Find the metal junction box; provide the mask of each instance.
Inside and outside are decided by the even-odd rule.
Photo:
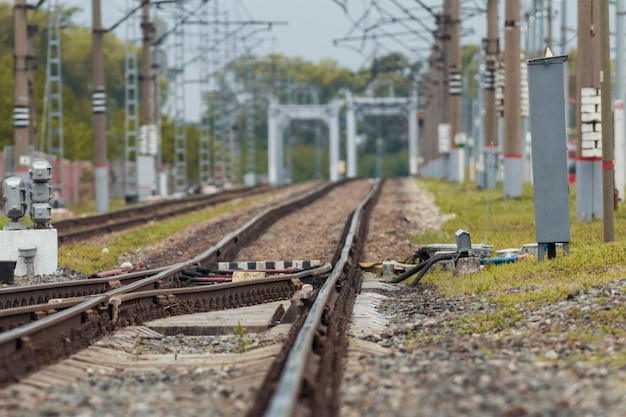
[[[548,258],[554,257],[556,243],[563,243],[564,251],[569,253],[570,228],[568,196],[569,192],[567,164],[566,111],[565,87],[568,56],[555,56],[535,59],[528,61],[530,110],[532,141],[532,161],[534,189],[536,237],[538,245],[538,259],[543,261],[544,245],[548,247]]]

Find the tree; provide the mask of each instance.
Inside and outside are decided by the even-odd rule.
[[[79,8],[73,7],[62,7],[60,12],[62,28],[61,37],[64,126],[64,156],[70,160],[94,160],[91,101],[93,86],[91,78],[91,29],[71,23]],[[13,59],[12,52],[14,48],[13,7],[9,4],[3,1],[0,5],[0,81],[0,113],[7,115],[13,114]],[[30,10],[28,16],[29,25],[34,29],[32,37],[34,68],[35,115],[31,115],[36,121],[38,128],[42,128],[46,74],[47,44],[47,14],[40,10]],[[105,68],[109,116],[114,115],[119,109],[124,107],[124,53],[123,42],[112,35],[107,35],[104,42]],[[11,117],[0,118],[0,147],[13,144],[13,129]],[[38,139],[36,145],[37,150],[46,152],[46,142]],[[111,132],[116,136],[121,135],[117,123]],[[110,121],[109,126],[114,127]]]

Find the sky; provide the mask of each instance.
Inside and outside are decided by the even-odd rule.
[[[221,0],[221,4],[229,6],[231,19],[242,20],[257,20],[283,22],[288,24],[275,25],[270,32],[258,35],[266,39],[259,49],[264,53],[278,53],[290,56],[299,56],[310,61],[317,62],[324,58],[333,58],[343,65],[355,70],[364,65],[364,57],[348,49],[333,47],[333,40],[344,36],[352,25],[349,18],[338,4],[331,0]],[[137,4],[136,0],[101,0],[104,26],[111,25],[122,17],[127,3]],[[85,11],[77,15],[76,21],[82,24],[91,25],[91,0],[60,0],[64,3],[81,7]],[[364,0],[352,0],[356,6]],[[358,13],[358,7],[353,7],[350,11]],[[124,36],[123,31],[117,31],[118,36]],[[188,4],[197,4],[197,0],[188,2]]]
[[[412,59],[426,59],[432,36],[429,32],[435,27],[433,17],[418,2],[433,8],[434,13],[440,10],[443,0],[424,0],[420,2],[413,0],[219,0],[221,10],[228,10],[229,20],[247,21],[251,20],[281,22],[272,27],[271,31],[259,33],[255,46],[254,55],[259,56],[275,53],[299,58],[316,63],[325,58],[334,59],[342,66],[355,70],[368,65],[375,56],[399,50]],[[486,13],[478,11],[485,8],[486,0],[461,0],[463,16],[474,14],[472,18],[464,21],[462,28],[462,43],[479,43],[486,35]],[[109,27],[125,15],[125,11],[138,4],[138,0],[101,0],[103,26]],[[91,26],[91,0],[59,0],[63,3],[80,7],[84,11],[76,15],[76,23]],[[365,27],[378,27],[379,32],[401,34],[394,40],[384,37],[363,42],[360,38]],[[190,104],[187,111],[190,120],[199,120],[199,106],[193,97],[199,95],[197,86],[187,86]],[[159,16],[172,22],[172,5],[164,6],[171,12],[158,12]],[[397,22],[390,24],[391,17],[410,17],[414,20],[409,23]],[[558,16],[554,22],[554,37],[559,40],[560,22]],[[186,8],[191,9],[198,6],[200,0],[188,0]],[[126,37],[125,28],[122,24],[115,34],[120,37]],[[575,24],[575,9],[568,14],[571,27]],[[499,14],[502,22],[505,1],[501,0]],[[558,13],[562,2],[555,0],[551,2]],[[576,2],[568,0],[569,7],[575,8]],[[534,3],[529,0],[521,0],[522,5]],[[185,68],[191,74],[198,69]],[[343,47],[334,46],[337,39]],[[355,29],[355,24],[359,24],[361,29]],[[346,42],[346,38],[357,38]],[[415,23],[418,18],[422,24]],[[569,44],[575,46],[575,41]]]
[[[228,8],[230,19],[241,20],[256,20],[282,22],[287,24],[275,25],[270,32],[259,35],[267,39],[260,47],[261,53],[278,53],[289,56],[297,56],[316,63],[325,58],[332,58],[342,65],[355,70],[368,65],[375,53],[384,54],[398,48],[411,55],[406,46],[419,43],[423,49],[432,37],[427,30],[435,27],[433,17],[413,0],[219,0],[222,10]],[[381,38],[377,41],[367,41],[361,51],[354,51],[361,46],[359,41],[342,42],[343,47],[333,45],[335,41],[347,37],[358,37],[364,33],[352,27],[357,21],[362,27],[375,25],[376,21],[394,16],[407,16],[407,13],[424,21],[427,28],[412,24],[419,30],[418,39],[411,34],[413,41],[408,40],[406,35],[398,37],[397,43],[387,38]],[[138,4],[138,0],[101,0],[104,26],[110,25],[119,20],[132,5]],[[91,25],[91,0],[59,0],[63,3],[79,7],[85,10],[76,17],[76,22],[87,25]],[[473,32],[465,37],[479,43],[484,34],[484,24],[485,14],[468,21],[466,32]],[[468,10],[484,7],[485,0],[463,1],[464,8]],[[402,25],[392,25],[386,24],[378,27],[391,33],[406,32]],[[436,11],[440,11],[443,0],[423,0],[422,3]],[[413,54],[417,58],[424,57],[427,52],[420,50]],[[192,8],[200,0],[187,0],[188,8]],[[124,36],[124,32],[118,29],[117,36]],[[367,7],[376,2],[379,8]]]

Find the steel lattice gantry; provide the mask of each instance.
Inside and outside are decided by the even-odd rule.
[[[341,104],[338,100],[325,105],[298,105],[290,104],[280,105],[275,97],[270,97],[268,111],[268,180],[271,185],[279,185],[284,183],[283,132],[292,119],[314,119],[321,120],[327,124],[329,129],[329,163],[330,181],[339,181],[339,111]]]
[[[46,86],[47,96],[47,152],[49,160],[53,167],[53,171],[57,171],[54,175],[59,179],[53,183],[53,190],[55,194],[55,198],[63,199],[63,169],[64,147],[63,118],[62,75],[59,0],[51,0],[48,5],[48,38]],[[57,159],[56,165],[51,161]]]
[[[174,190],[177,192],[186,192],[188,188],[187,163],[187,145],[185,116],[185,95],[184,86],[185,82],[184,59],[184,26],[182,23],[176,25],[174,36],[175,63],[179,65],[174,86],[175,125],[174,162]],[[182,5],[179,5],[180,18],[183,19],[184,15]]]
[[[126,199],[136,199],[138,191],[137,164],[138,148],[138,128],[139,124],[138,113],[138,77],[137,52],[134,44],[136,20],[132,18],[126,28],[125,57],[125,148],[124,175],[124,192]]]
[[[414,176],[418,174],[418,134],[417,123],[418,105],[417,94],[415,91],[412,96],[404,98],[400,97],[353,97],[351,93],[347,94],[346,99],[347,109],[346,113],[347,135],[347,177],[352,178],[356,177],[357,169],[356,134],[356,114],[371,115],[406,115],[408,120],[409,175]]]
[[[210,113],[208,94],[209,96],[209,86],[210,70],[208,50],[203,47],[202,52],[203,57],[200,61],[200,82],[201,102],[203,106],[203,112],[199,129],[199,185],[204,186],[208,185],[212,182],[211,163],[211,151],[209,113]],[[209,25],[201,25],[200,28],[201,39],[208,44],[211,42],[209,29]],[[210,5],[208,2],[203,5],[201,12],[202,19],[208,22],[210,14],[209,9]]]

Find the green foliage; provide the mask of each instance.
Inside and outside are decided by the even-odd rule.
[[[140,346],[138,346],[134,349],[132,358],[133,362],[134,362],[138,361],[143,352],[143,348]]]
[[[234,335],[233,336],[235,345],[235,349],[237,353],[245,353],[253,343],[252,339],[248,336],[245,328],[241,324],[239,320],[237,326],[233,330]]]
[[[73,24],[72,20],[79,8],[61,7],[61,23],[63,27],[61,34],[63,95],[63,110],[65,115],[72,115],[64,118],[64,156],[71,160],[94,160],[94,156],[91,101],[91,95],[93,90],[92,77],[91,29]],[[12,5],[4,1],[0,5],[0,114],[13,114],[13,59],[14,41],[13,14]],[[32,36],[34,73],[35,120],[41,132],[44,100],[47,45],[47,16],[43,10],[28,10],[28,24],[37,29]],[[105,76],[107,87],[108,109],[109,115],[124,107],[124,80],[123,65],[124,51],[122,41],[109,34],[104,37],[104,48]],[[6,117],[0,120],[0,147],[14,144],[12,118]],[[37,149],[46,152],[47,143],[37,137]]]
[[[221,75],[219,92],[207,95],[210,110],[206,117],[211,123],[217,120],[215,99],[233,100],[242,92],[231,89],[233,85],[242,86],[255,97],[255,117],[254,136],[257,172],[263,174],[267,166],[267,96],[272,93],[282,103],[290,102],[293,86],[304,86],[316,92],[315,102],[325,103],[341,97],[347,89],[359,96],[369,88],[380,94],[387,94],[385,88],[391,86],[396,96],[407,96],[413,90],[424,63],[398,52],[392,52],[378,57],[369,67],[355,72],[331,59],[324,59],[316,63],[297,58],[273,54],[265,56],[241,56],[226,68],[234,78]],[[70,160],[94,160],[93,116],[91,107],[92,79],[92,29],[72,23],[79,8],[64,7],[61,11],[63,26],[61,38],[62,61],[64,126],[64,157]],[[124,160],[124,41],[107,32],[104,38],[104,66],[107,100],[107,156],[109,160]],[[359,128],[368,138],[361,150],[359,169],[369,176],[374,175],[377,149],[374,140],[379,137],[384,139],[383,157],[381,163],[383,176],[407,175],[407,126],[406,117],[385,116],[381,129],[373,127],[377,122],[370,117]],[[13,110],[13,11],[10,2],[0,0],[0,113],[11,115]],[[35,120],[40,132],[44,125],[43,114],[47,45],[47,18],[44,7],[41,11],[28,10],[28,23],[39,28],[32,36],[33,44]],[[311,148],[315,143],[313,133],[301,131],[297,133],[294,161],[306,163],[294,170],[294,179],[303,180],[314,178],[315,171],[312,167]],[[187,160],[190,182],[194,183],[198,177],[199,155],[198,148],[199,128],[190,122],[187,126]],[[162,154],[164,163],[172,165],[174,154],[174,126],[171,116],[163,115]],[[240,127],[239,141],[243,156],[242,173],[248,171],[246,153],[248,137],[244,137],[245,112],[239,111],[234,114],[234,125]],[[11,117],[0,120],[0,148],[14,143]],[[328,129],[323,125],[322,132],[324,145],[321,158],[328,160]],[[161,103],[167,102],[168,82],[163,76],[159,81],[161,85]],[[46,152],[47,141],[37,137],[36,150]],[[312,102],[313,96],[302,102]],[[328,163],[323,163],[325,174]],[[302,150],[304,155],[295,155]]]

